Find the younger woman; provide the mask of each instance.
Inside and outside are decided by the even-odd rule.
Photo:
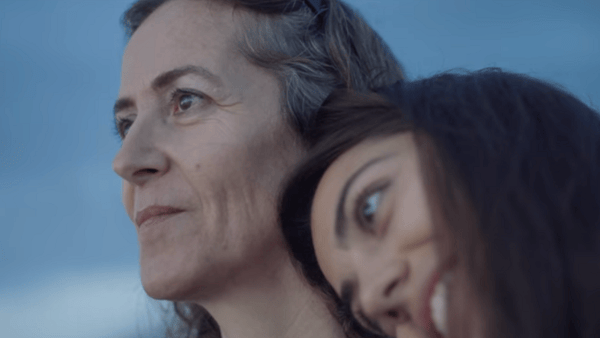
[[[600,115],[572,95],[550,84],[522,75],[490,69],[464,74],[444,74],[383,89],[380,94],[367,96],[338,91],[327,100],[312,131],[312,155],[297,169],[281,202],[281,221],[292,253],[311,282],[329,294],[337,293],[341,313],[349,310],[361,325],[377,333],[399,337],[600,337]]]

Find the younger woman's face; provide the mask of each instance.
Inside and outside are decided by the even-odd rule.
[[[454,268],[451,255],[441,255],[437,245],[439,237],[434,234],[431,214],[421,173],[417,150],[412,132],[363,142],[343,154],[328,168],[318,186],[312,207],[311,224],[314,244],[319,265],[330,283],[350,308],[357,319],[363,326],[392,336],[405,337],[440,337],[445,332],[446,288],[450,274],[449,270]]]

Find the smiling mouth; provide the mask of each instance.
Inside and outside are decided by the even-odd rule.
[[[151,206],[146,208],[139,212],[136,216],[135,222],[138,227],[140,227],[149,223],[155,222],[170,216],[183,212],[184,210],[173,207],[167,206]]]
[[[443,337],[447,337],[447,324],[448,302],[448,285],[451,281],[453,276],[452,272],[446,272],[439,281],[435,284],[433,292],[429,302],[431,319],[433,328],[436,330],[435,334]]]

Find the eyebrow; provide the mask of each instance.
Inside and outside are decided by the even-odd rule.
[[[347,227],[345,215],[344,211],[344,207],[346,203],[346,199],[350,188],[356,179],[367,169],[373,165],[377,163],[392,157],[395,153],[393,154],[387,154],[369,161],[360,167],[357,171],[352,174],[343,187],[338,203],[337,207],[335,225],[335,233],[338,244],[341,248],[346,248],[346,241]]]
[[[189,74],[193,74],[203,78],[215,87],[222,87],[223,85],[221,78],[211,72],[207,69],[203,67],[195,65],[186,65],[165,72],[156,77],[152,82],[151,86],[154,91],[158,91],[169,85],[179,78]],[[120,111],[131,108],[135,106],[135,101],[128,97],[121,98],[116,101],[113,107],[113,111],[115,115]]]
[[[377,333],[381,335],[385,335],[384,331],[378,323],[374,321],[369,318],[359,309],[357,312],[361,318],[362,322],[357,320],[352,310],[353,298],[356,288],[354,283],[349,280],[345,280],[342,284],[341,291],[341,300],[343,308],[349,313],[354,321],[358,322],[359,325],[364,326],[368,329]]]

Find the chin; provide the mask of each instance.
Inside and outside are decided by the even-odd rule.
[[[141,282],[145,292],[149,297],[160,300],[181,300],[186,292],[185,292],[180,280],[162,275],[149,273],[145,273],[142,268],[141,278]]]
[[[155,269],[151,266],[144,266],[142,263],[141,270],[141,282],[146,294],[150,297],[158,300],[187,301],[197,298],[200,291],[204,289],[200,280],[195,276],[182,272],[182,270],[173,268],[169,269],[164,269],[170,265],[166,264],[162,265],[159,269]]]

